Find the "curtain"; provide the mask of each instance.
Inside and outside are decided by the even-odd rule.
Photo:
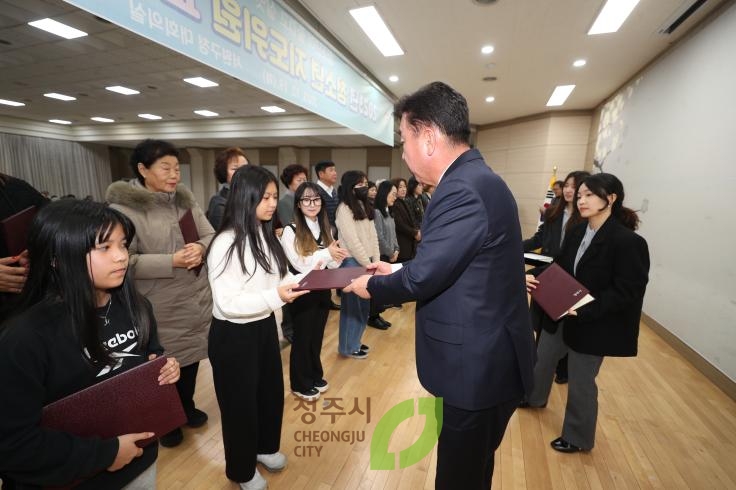
[[[112,181],[108,147],[101,145],[10,134],[0,133],[0,172],[25,180],[40,192],[48,191],[50,196],[56,195],[60,197],[72,193],[78,198],[84,198],[88,195],[99,201],[103,200],[106,188]]]

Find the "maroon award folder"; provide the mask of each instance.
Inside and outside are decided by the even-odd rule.
[[[27,244],[28,234],[32,220],[37,212],[37,206],[31,206],[23,210],[0,221],[0,226],[9,256],[17,256],[27,248]]]
[[[184,239],[185,244],[196,242],[200,239],[197,228],[191,209],[188,209],[179,221],[179,225]],[[200,264],[200,265],[192,269],[195,273],[198,276],[204,264]]]
[[[587,289],[557,264],[553,263],[537,276],[539,283],[536,288],[531,291],[531,296],[551,318],[558,320],[567,314],[568,310],[577,308],[594,300]]]
[[[186,423],[186,419],[176,387],[172,384],[162,386],[157,383],[160,370],[166,362],[166,358],[161,356],[45,406],[42,412],[41,426],[47,428],[70,433],[82,437],[91,437],[110,438],[130,433],[155,432],[155,437],[136,442],[138,446],[143,447],[153,442],[159,437]]]
[[[346,267],[345,268],[314,270],[310,271],[299,283],[298,287],[293,291],[311,290],[341,289],[349,285],[354,279],[366,274],[373,275],[376,269],[369,270],[363,267]]]

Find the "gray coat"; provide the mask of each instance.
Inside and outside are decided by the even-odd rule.
[[[374,223],[376,230],[378,239],[380,255],[385,256],[390,258],[394,253],[399,251],[399,247],[396,232],[394,220],[390,213],[385,218],[380,211],[376,209]]]
[[[119,181],[109,185],[105,197],[112,207],[122,212],[132,220],[136,228],[136,235],[130,246],[130,262],[139,292],[152,303],[157,322],[160,341],[167,354],[176,357],[182,366],[190,365],[207,357],[207,338],[212,315],[212,298],[205,268],[197,276],[194,271],[173,267],[173,254],[185,245],[178,221],[190,208],[201,239],[197,242],[207,248],[214,235],[214,231],[192,194],[184,185],[178,185],[175,193],[150,192],[135,179],[129,182]]]

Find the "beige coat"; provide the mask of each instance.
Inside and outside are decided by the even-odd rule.
[[[178,221],[191,208],[200,238],[199,242],[206,248],[214,236],[214,231],[190,191],[184,185],[179,185],[175,193],[150,192],[135,179],[129,182],[119,181],[108,186],[106,199],[112,207],[122,212],[132,220],[136,229],[136,235],[130,246],[130,262],[139,292],[152,303],[157,322],[160,341],[167,354],[176,357],[182,366],[190,365],[207,357],[207,338],[212,315],[212,301],[206,268],[197,276],[194,271],[173,267],[173,254],[185,245]]]

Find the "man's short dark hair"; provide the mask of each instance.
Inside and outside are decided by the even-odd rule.
[[[237,147],[231,147],[222,151],[216,156],[214,168],[214,173],[218,182],[222,184],[227,183],[227,167],[230,160],[235,157],[243,156],[249,164],[249,161],[243,150]]]
[[[335,163],[329,160],[323,160],[315,164],[315,171],[318,177],[320,173],[325,171],[327,168],[331,167],[335,167]]]
[[[432,82],[414,93],[401,98],[394,107],[394,115],[400,119],[405,114],[407,123],[416,130],[421,126],[427,126],[436,125],[453,143],[470,144],[470,133],[469,112],[466,99],[458,92],[443,82]]]

